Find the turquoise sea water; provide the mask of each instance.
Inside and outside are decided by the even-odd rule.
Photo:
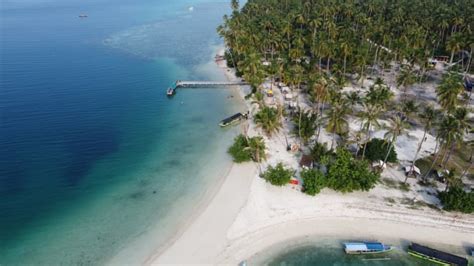
[[[148,255],[153,247],[164,243],[187,219],[213,183],[217,183],[230,165],[225,149],[240,129],[222,130],[217,125],[220,119],[242,108],[236,97],[229,99],[230,91],[210,89],[179,91],[172,100],[165,96],[165,89],[176,79],[225,79],[220,70],[211,63],[215,47],[220,42],[214,30],[229,7],[227,1],[183,0],[168,1],[96,0],[40,0],[6,0],[0,6],[0,257],[0,265],[91,265],[103,264],[133,242],[151,243],[133,254]],[[132,254],[127,262],[135,262]],[[88,18],[78,18],[83,12]]]

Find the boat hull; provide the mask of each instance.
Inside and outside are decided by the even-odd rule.
[[[345,250],[345,253],[348,254],[353,255],[370,254],[377,254],[389,252],[393,250],[393,248],[391,247],[389,248],[384,250],[378,251],[355,251]]]

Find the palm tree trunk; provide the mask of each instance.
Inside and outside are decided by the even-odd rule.
[[[465,168],[460,176],[460,178],[462,178],[466,175],[468,171],[473,165],[474,161],[471,161],[468,167]]]
[[[411,168],[410,166],[410,171],[409,173],[413,171],[414,170],[415,162],[420,151],[425,140],[425,139],[427,132],[427,128],[425,128],[424,133],[422,139],[419,144],[413,160],[412,161]]]
[[[392,137],[392,141],[389,144],[389,148],[384,160],[383,165],[384,166],[385,166],[389,156],[390,152],[391,152],[393,147],[396,140],[395,136],[393,139]]]
[[[333,136],[331,146],[331,150],[333,150],[333,148],[335,141],[335,132],[332,133]]]
[[[366,158],[365,157],[365,153],[367,145],[368,141],[369,143],[370,137],[370,125],[369,123],[366,134],[367,135],[366,139],[366,143],[365,141],[362,155],[362,159]]]
[[[343,75],[345,78],[346,70],[346,64],[347,60],[347,56],[345,53],[343,61]]]
[[[454,57],[455,51],[454,49],[451,51],[450,64],[452,64]]]
[[[444,163],[443,168],[446,168],[447,162],[449,161],[450,157],[451,156],[455,146],[455,143],[453,143],[450,148],[448,154]]]
[[[435,152],[436,154],[434,159],[430,167],[427,172],[423,178],[425,180],[426,180],[433,168],[435,164],[438,159],[442,149],[438,146],[440,146],[440,143],[438,142],[436,143]],[[439,149],[437,152],[438,147]]]

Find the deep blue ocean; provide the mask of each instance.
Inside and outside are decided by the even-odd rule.
[[[165,89],[177,79],[225,79],[212,61],[216,45],[221,44],[215,30],[225,12],[229,10],[227,1],[183,0],[65,0],[2,0],[0,9],[0,265],[28,264],[53,265],[101,264],[124,249],[127,243],[137,241],[151,230],[155,234],[147,240],[154,245],[161,244],[184,222],[211,184],[217,182],[231,162],[224,151],[239,129],[223,130],[218,127],[218,121],[240,109],[239,103],[229,90],[206,89],[181,91],[172,99],[166,98]],[[142,249],[143,255],[151,250]]]

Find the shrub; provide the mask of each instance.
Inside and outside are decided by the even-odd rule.
[[[241,134],[236,137],[232,146],[228,148],[228,153],[233,157],[233,161],[237,163],[246,162],[246,161],[250,161],[252,160],[252,156],[247,139]]]
[[[309,195],[313,195],[313,196],[319,193],[321,189],[325,187],[326,183],[324,174],[320,171],[315,169],[306,169],[301,172],[301,176],[303,180],[303,192]]]
[[[438,195],[440,200],[443,205],[445,210],[450,211],[459,211],[465,213],[474,213],[474,192],[466,192],[459,186],[454,186],[449,191],[445,192],[440,192]]]
[[[282,186],[288,183],[289,183],[291,177],[294,175],[295,171],[292,169],[286,169],[283,165],[282,163],[278,163],[275,167],[269,166],[267,169],[261,176],[263,178],[268,182],[269,182],[273,185],[280,186]]]
[[[368,142],[367,145],[365,153],[365,158],[373,162],[373,161],[384,160],[389,148],[388,145],[389,145],[387,141],[382,139],[374,138]],[[393,163],[397,161],[397,154],[394,148],[392,147],[391,151],[388,157],[387,161]],[[361,155],[363,151],[362,148],[359,152]]]
[[[229,147],[228,152],[233,158],[233,162],[239,163],[253,160],[258,162],[265,159],[265,144],[261,136],[251,137],[246,137],[240,133],[234,140],[233,146]]]
[[[329,151],[326,145],[316,142],[312,148],[311,149],[310,154],[314,162],[319,162],[321,161],[321,157],[326,156],[331,154],[331,151]]]
[[[336,159],[329,167],[327,178],[327,186],[335,190],[343,192],[351,192],[355,190],[368,190],[372,188],[379,179],[379,174],[372,172],[369,168],[368,162],[366,161],[355,160],[350,153],[350,152],[342,148],[338,148],[336,154]]]

